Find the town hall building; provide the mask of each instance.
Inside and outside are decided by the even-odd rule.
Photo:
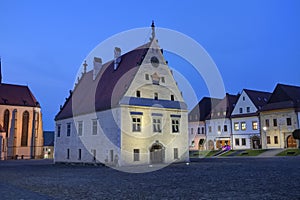
[[[86,62],[84,65],[83,74],[57,115],[55,119],[56,125],[54,159],[56,163],[63,162],[102,163],[113,166],[125,166],[179,162],[185,162],[189,160],[188,147],[188,129],[187,106],[184,100],[171,71],[158,44],[156,37],[154,23],[152,23],[152,35],[149,42],[123,55],[117,46],[114,50],[114,59],[104,64],[101,58],[94,57],[92,71],[86,71]]]

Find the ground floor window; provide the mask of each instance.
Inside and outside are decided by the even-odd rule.
[[[267,136],[267,144],[271,144],[271,141],[270,136]]]
[[[179,158],[178,155],[178,148],[174,148],[174,159],[178,159]]]
[[[244,138],[242,138],[242,145],[245,146],[246,144],[246,139]]]
[[[277,144],[278,144],[278,136],[274,136],[274,143]]]
[[[134,156],[133,160],[136,161],[140,161],[140,150],[138,149],[134,149]]]
[[[236,138],[235,141],[235,145],[238,146],[240,145],[240,141],[239,138]]]

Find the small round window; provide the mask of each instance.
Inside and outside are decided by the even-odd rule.
[[[151,56],[151,63],[153,67],[158,67],[159,65],[159,61],[157,57],[153,56],[152,58]]]

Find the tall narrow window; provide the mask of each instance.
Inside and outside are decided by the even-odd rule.
[[[269,127],[270,125],[269,119],[266,119],[265,122],[266,127]]]
[[[252,128],[253,130],[257,130],[258,128],[258,122],[256,121],[252,121]]]
[[[224,132],[227,132],[228,130],[227,125],[224,125]]]
[[[71,132],[71,123],[67,123],[67,136],[70,136]]]
[[[194,130],[195,129],[191,128],[191,134],[193,134]]]
[[[165,78],[163,77],[161,77],[161,82],[164,83],[165,83]]]
[[[274,144],[278,144],[278,136],[274,136]]]
[[[139,117],[132,117],[132,131],[135,132],[141,132],[141,118]]]
[[[248,114],[250,111],[250,107],[247,107],[246,109]]]
[[[239,112],[242,113],[243,113],[243,108],[239,108]]]
[[[246,139],[244,138],[242,138],[242,145],[245,146],[246,146]]]
[[[149,74],[145,74],[145,79],[148,80],[149,80]]]
[[[239,122],[234,122],[234,130],[237,130],[235,131],[239,130]]]
[[[71,158],[70,157],[70,149],[67,149],[67,159]]]
[[[132,160],[136,161],[140,161],[140,150],[138,149],[134,149],[134,159]]]
[[[92,121],[92,135],[97,135],[98,128],[98,124],[96,119],[95,119],[93,120]]]
[[[78,160],[81,160],[81,154],[82,150],[80,149],[78,149]]]
[[[28,136],[29,120],[29,113],[30,112],[26,111],[23,113],[22,124],[22,133],[21,142],[21,146],[27,146],[28,142]]]
[[[235,141],[235,145],[238,146],[240,145],[240,141],[239,138],[236,138]]]
[[[9,123],[9,116],[10,114],[8,109],[6,109],[4,113],[4,119],[3,117],[4,121],[3,123],[4,127],[3,126],[4,129],[6,134],[6,138],[8,138]]]
[[[96,161],[96,149],[92,149],[91,152],[92,152],[93,160],[94,161]]]
[[[286,118],[287,126],[291,126],[292,125],[292,121],[291,118]]]
[[[200,131],[200,127],[198,127],[197,132],[198,134],[202,133]]]
[[[212,132],[212,126],[209,126],[208,128],[208,132]]]
[[[203,126],[201,129],[201,133],[204,134],[205,134],[205,128]]]
[[[246,130],[247,126],[246,128],[246,122],[241,122],[241,130]]]
[[[218,133],[222,132],[221,131],[221,127],[222,126],[218,125]]]
[[[270,136],[267,136],[267,144],[271,144],[271,140]]]
[[[78,130],[78,136],[82,136],[83,132],[83,121],[79,121],[78,124],[77,130],[78,128],[77,132]]]
[[[159,132],[160,134],[161,130],[161,119],[159,118],[153,118],[153,132]]]
[[[174,148],[174,159],[178,159],[179,158],[178,153],[178,148]]]
[[[158,100],[158,93],[154,93],[154,100]]]
[[[57,125],[57,137],[60,137],[61,133],[61,125],[59,125],[61,124]]]
[[[172,119],[172,132],[174,133],[178,133],[179,131],[179,120],[177,119]]]
[[[273,126],[276,127],[277,127],[277,119],[273,119]]]

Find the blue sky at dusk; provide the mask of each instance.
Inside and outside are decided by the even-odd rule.
[[[3,82],[24,85],[28,85],[42,106],[44,125],[44,130],[54,130],[54,117],[65,100],[73,86],[78,69],[85,58],[98,44],[113,35],[131,29],[143,27],[149,27],[154,19],[156,26],[178,31],[192,38],[204,47],[216,64],[222,76],[227,92],[236,94],[244,88],[261,90],[272,91],[277,83],[300,85],[300,1],[259,0],[195,1],[108,1],[30,1],[0,1],[0,55],[2,59],[2,70]],[[183,69],[189,63],[167,54],[166,57],[170,65],[177,69]],[[192,83],[199,83],[198,98],[208,95],[202,80],[191,80]],[[184,75],[193,77],[192,71],[184,70]],[[112,52],[113,58],[113,49],[107,49]]]

